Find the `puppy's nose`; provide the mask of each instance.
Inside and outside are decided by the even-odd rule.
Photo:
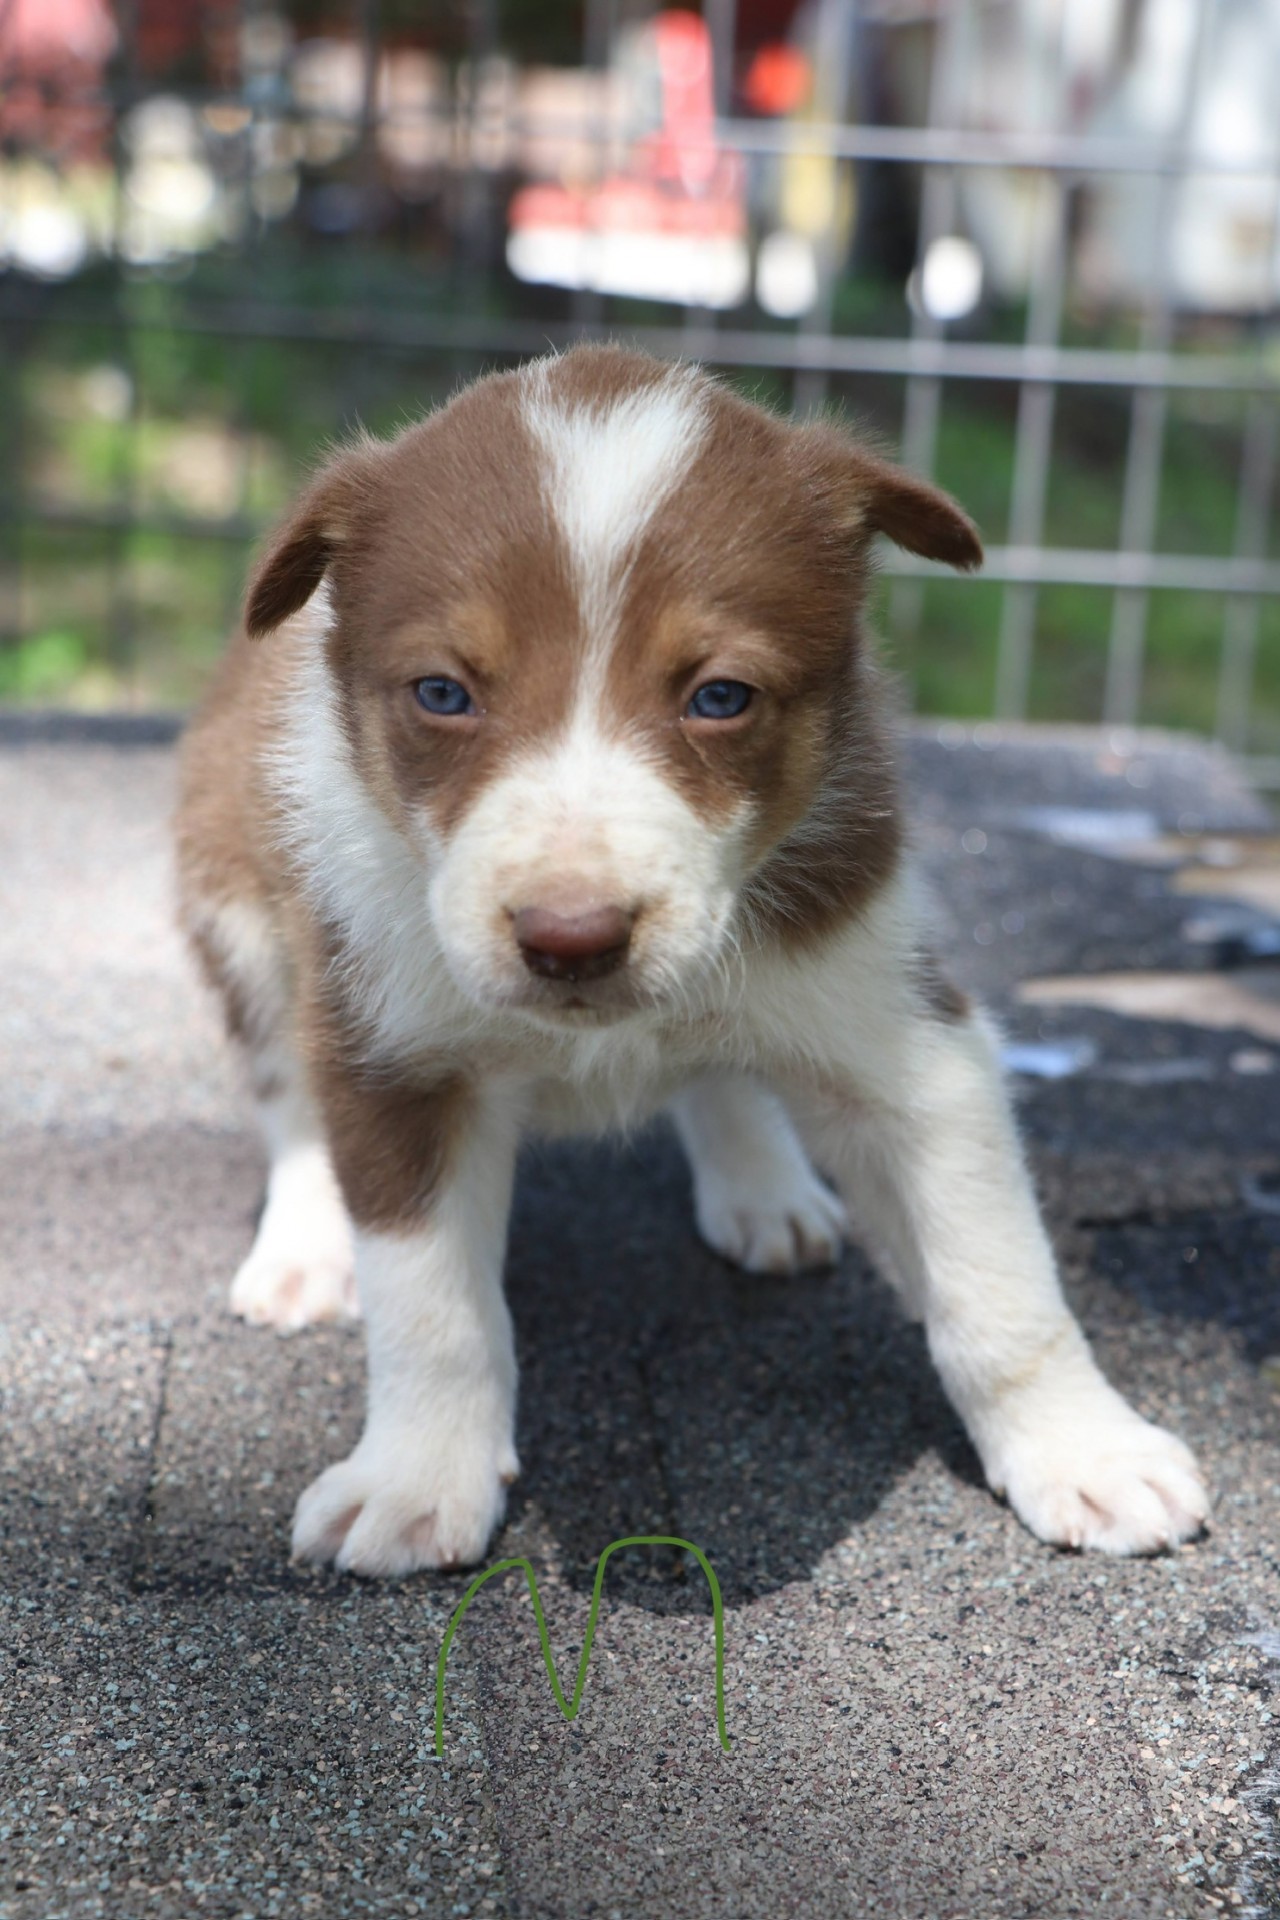
[[[513,917],[513,931],[526,965],[536,975],[571,981],[598,978],[616,969],[627,956],[634,916],[619,906],[591,907],[581,911],[554,910],[536,905],[520,909]]]

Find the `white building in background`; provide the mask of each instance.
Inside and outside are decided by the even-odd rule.
[[[1166,188],[1152,173],[1083,173],[1075,249],[1075,287],[1087,300],[1131,305],[1166,287],[1175,308],[1206,313],[1254,314],[1280,305],[1280,0],[966,0],[951,14],[953,123],[976,130],[1038,134],[1048,129],[1185,156],[1188,177]],[[960,189],[961,218],[983,258],[988,284],[997,295],[1020,297],[1045,266],[1056,235],[1042,176],[1026,170],[964,169]]]
[[[1156,169],[1100,169],[1060,178],[1078,189],[1071,211],[1071,288],[1074,299],[1128,308],[1166,290],[1175,308],[1207,314],[1254,315],[1280,305],[1280,0],[805,0],[790,20],[790,44],[811,76],[805,99],[785,117],[829,124],[845,115],[839,75],[866,53],[850,22],[873,26],[897,122],[965,132],[1096,139],[1111,151],[1186,160],[1186,177],[1166,182]],[[727,166],[717,195],[652,178],[655,150],[713,153],[708,53],[701,105],[675,107],[663,41],[696,52],[685,14],[661,13],[619,38],[609,73],[521,76],[525,130],[538,124],[553,78],[563,91],[540,142],[527,137],[517,163],[536,184],[514,201],[507,259],[518,277],[730,307],[755,297],[775,317],[803,315],[818,298],[821,262],[838,272],[861,214],[850,170],[824,151],[800,148],[747,176]],[[942,320],[960,319],[983,295],[1019,300],[1051,266],[1061,224],[1053,178],[1033,167],[968,166],[957,169],[956,231],[937,235],[910,287],[912,301]],[[595,153],[571,165],[567,132],[577,122],[595,135]],[[697,233],[676,231],[686,212],[706,216]]]

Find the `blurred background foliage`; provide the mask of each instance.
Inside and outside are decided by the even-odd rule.
[[[286,96],[288,61],[299,47],[426,47],[455,104],[480,71],[581,72],[595,8],[568,0],[384,0],[339,18],[320,6],[241,10],[149,0],[128,24],[116,16],[108,54],[75,98],[99,103],[94,127],[0,120],[0,242],[7,203],[13,232],[37,161],[86,231],[107,235],[67,267],[0,252],[0,701],[92,707],[184,706],[196,696],[234,621],[251,547],[328,444],[356,425],[393,433],[486,365],[511,364],[515,354],[467,344],[513,321],[560,335],[583,318],[614,333],[679,324],[669,302],[522,283],[501,258],[507,208],[521,176],[506,160],[488,167],[476,202],[473,176],[435,160],[412,175],[371,154],[368,137],[338,139],[328,160],[310,160],[289,130],[298,104]],[[1002,592],[999,584],[928,579],[903,622],[887,581],[878,583],[876,612],[890,658],[918,709],[974,719],[992,713]],[[1153,546],[1160,553],[1231,557],[1236,539],[1242,438],[1254,396],[1213,389],[1169,395]],[[832,252],[826,321],[833,337],[907,338],[918,324],[903,273],[915,257],[920,169],[856,168],[859,228]],[[1133,396],[1122,387],[1077,387],[1059,393],[1043,534],[1047,547],[1113,550],[1121,517]],[[128,242],[128,201],[144,144],[130,113],[155,100],[176,103],[222,158],[199,157],[241,212],[194,243]],[[997,544],[1007,537],[1016,464],[1018,385],[1008,380],[945,382],[934,452],[935,472]],[[1141,720],[1210,731],[1215,720],[1224,596],[1160,590],[1150,596]],[[1091,721],[1101,713],[1114,594],[1103,587],[1052,585],[1038,590],[1028,716]],[[1280,755],[1280,600],[1262,604],[1248,730],[1254,751]],[[820,403],[894,443],[903,428],[903,378],[831,375]],[[1060,332],[1066,346],[1135,347],[1141,326],[1134,301],[1069,299]],[[1273,337],[1274,303],[1247,317],[1191,316],[1176,342],[1186,352],[1255,349]],[[920,85],[885,89],[884,37],[895,24],[887,8],[870,9],[877,90],[864,85],[848,109],[886,121],[922,119]],[[781,0],[740,33],[729,103],[741,115],[753,44],[803,45],[805,9]],[[1022,342],[1030,289],[992,287],[949,337]],[[748,394],[785,410],[796,398],[791,375],[764,363],[727,372]],[[773,340],[807,325],[744,298],[726,325]],[[439,323],[440,342],[421,343],[423,316]],[[288,337],[288,315],[305,316],[304,337]],[[1280,559],[1274,513],[1265,555]]]

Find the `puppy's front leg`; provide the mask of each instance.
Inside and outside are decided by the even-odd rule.
[[[503,1511],[506,1485],[519,1470],[514,1445],[516,1368],[511,1324],[502,1289],[502,1268],[518,1129],[515,1111],[498,1093],[450,1083],[433,1093],[349,1083],[328,1087],[325,1099],[335,1166],[356,1228],[356,1277],[369,1340],[366,1430],[351,1457],[325,1471],[301,1496],[294,1519],[293,1554],[366,1575],[401,1575],[418,1568],[463,1565],[479,1559]]]
[[[1194,1535],[1207,1515],[1208,1501],[1195,1461],[1177,1438],[1139,1417],[1105,1380],[1063,1298],[1050,1246],[1038,1213],[990,1038],[980,1017],[905,1006],[904,997],[889,994],[855,1047],[848,1096],[824,1098],[818,1109],[820,1155],[837,1175],[856,1219],[878,1243],[907,1298],[924,1320],[932,1358],[981,1458],[988,1480],[1032,1531],[1046,1541],[1122,1553],[1154,1550]]]

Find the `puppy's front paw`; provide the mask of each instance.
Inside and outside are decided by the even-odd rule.
[[[1090,1396],[1074,1417],[1064,1421],[1060,1412],[1005,1442],[988,1477],[996,1491],[1004,1493],[1020,1519],[1041,1539],[1058,1546],[1095,1549],[1118,1554],[1145,1554],[1168,1548],[1197,1535],[1209,1516],[1209,1497],[1193,1454],[1174,1435],[1146,1421],[1107,1388],[1106,1398]]]
[[[236,1274],[230,1293],[231,1311],[253,1325],[274,1327],[281,1333],[291,1333],[311,1324],[359,1318],[359,1310],[351,1250],[338,1249],[336,1255],[299,1252],[291,1257],[272,1248],[255,1246]]]
[[[372,1437],[368,1432],[350,1457],[327,1470],[303,1492],[296,1509],[292,1540],[293,1559],[333,1563],[340,1569],[369,1577],[398,1577],[419,1569],[464,1567],[479,1560],[504,1511],[507,1485],[520,1470],[511,1440],[486,1431],[482,1423],[454,1428],[439,1420],[434,1437],[419,1430],[392,1429]]]
[[[832,1265],[839,1257],[848,1222],[839,1200],[807,1166],[774,1173],[755,1183],[710,1174],[700,1180],[696,1197],[697,1223],[703,1239],[718,1253],[746,1270],[759,1273],[786,1274]]]

